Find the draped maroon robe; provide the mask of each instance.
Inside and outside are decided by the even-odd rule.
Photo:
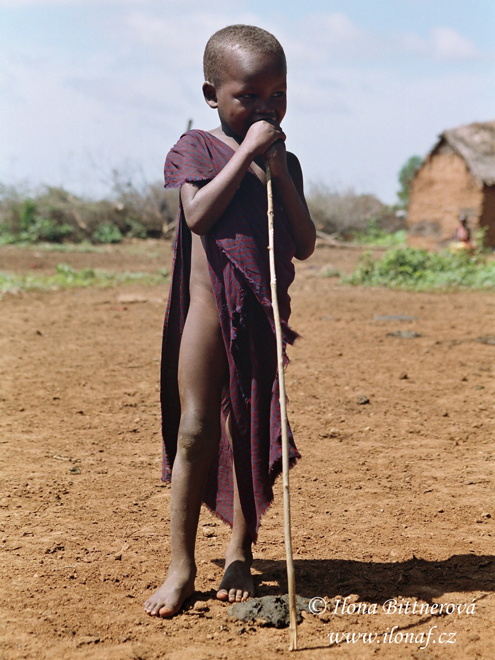
[[[261,517],[273,499],[272,485],[281,468],[281,431],[275,333],[269,281],[267,210],[266,188],[250,169],[246,174],[227,210],[205,236],[205,249],[229,367],[229,381],[224,388],[221,414],[222,434],[218,455],[211,465],[204,500],[205,504],[226,523],[233,524],[233,464],[235,468],[242,510],[252,538],[256,541]],[[180,206],[174,250],[172,281],[164,324],[161,376],[163,455],[162,480],[169,481],[177,447],[177,436],[181,414],[177,375],[180,342],[189,305],[189,280],[191,265],[191,235]],[[235,153],[228,145],[208,132],[193,130],[183,135],[167,156],[164,173],[166,189],[180,187],[186,182],[212,181]],[[289,328],[290,304],[288,289],[294,278],[293,258],[295,249],[288,221],[275,195],[275,248],[278,296],[284,341],[284,357],[287,342],[292,343],[297,335]],[[289,428],[291,465],[299,456]],[[230,413],[232,448],[225,432],[225,420]]]

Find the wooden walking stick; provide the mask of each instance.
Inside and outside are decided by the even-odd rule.
[[[282,463],[283,485],[284,517],[284,530],[286,557],[290,624],[289,628],[290,636],[289,650],[297,650],[297,620],[295,578],[292,549],[290,511],[289,464],[289,451],[288,428],[286,404],[282,333],[277,294],[277,285],[275,265],[274,238],[274,223],[273,196],[270,164],[266,162],[266,169],[268,206],[269,259],[271,292],[276,338],[279,384],[282,443]]]

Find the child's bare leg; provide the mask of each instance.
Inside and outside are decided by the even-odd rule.
[[[254,596],[254,586],[250,570],[252,563],[252,540],[241,507],[236,476],[234,468],[234,517],[231,541],[226,553],[224,575],[217,593],[217,599],[232,602],[239,602]],[[231,443],[229,424],[227,424],[227,432]]]
[[[211,291],[203,290],[191,297],[191,302],[182,338],[179,359],[179,388],[181,403],[181,418],[178,437],[178,447],[172,474],[171,509],[171,562],[165,583],[145,602],[145,611],[152,616],[170,617],[179,612],[184,601],[194,593],[194,582],[196,571],[194,556],[196,533],[203,494],[211,461],[218,449],[221,431],[220,426],[221,392],[229,372],[215,302]]]

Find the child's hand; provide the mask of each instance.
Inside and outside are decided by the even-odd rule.
[[[274,179],[289,176],[287,165],[285,142],[279,139],[271,145],[264,155],[264,161],[269,163],[271,174]]]
[[[271,146],[276,141],[283,141],[287,138],[280,128],[265,120],[260,120],[251,125],[248,130],[242,144],[252,155],[253,159],[258,156],[263,155]]]

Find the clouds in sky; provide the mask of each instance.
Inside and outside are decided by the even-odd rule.
[[[123,5],[150,4],[148,0],[0,0],[0,8],[5,8],[16,9],[42,7],[42,8],[55,7],[79,6],[92,4],[107,5]],[[184,4],[186,4],[188,0],[184,0]]]
[[[433,57],[439,60],[452,61],[459,61],[477,59],[480,55],[480,53],[475,45],[452,28],[440,26],[432,29],[428,38],[421,38],[414,34],[405,35],[404,40],[404,45],[406,49],[413,53],[427,57]]]
[[[390,23],[380,29],[362,19],[362,12],[343,11],[336,1],[334,11],[285,12],[282,17],[263,12],[260,3],[236,0],[31,0],[0,0],[0,22],[6,16],[8,28],[0,29],[1,89],[1,139],[0,183],[26,179],[34,183],[61,184],[85,194],[101,192],[100,179],[113,167],[123,167],[130,162],[139,166],[149,180],[159,179],[165,154],[184,129],[189,118],[193,118],[195,127],[210,128],[216,124],[214,115],[201,98],[202,54],[205,42],[214,31],[230,23],[252,23],[274,32],[286,49],[289,66],[289,111],[285,123],[289,147],[299,155],[308,179],[377,193],[386,201],[393,201],[398,170],[408,156],[428,150],[440,130],[461,123],[492,118],[495,97],[493,53],[447,20],[427,20],[429,2],[421,3],[425,21],[421,29],[407,30]]]

